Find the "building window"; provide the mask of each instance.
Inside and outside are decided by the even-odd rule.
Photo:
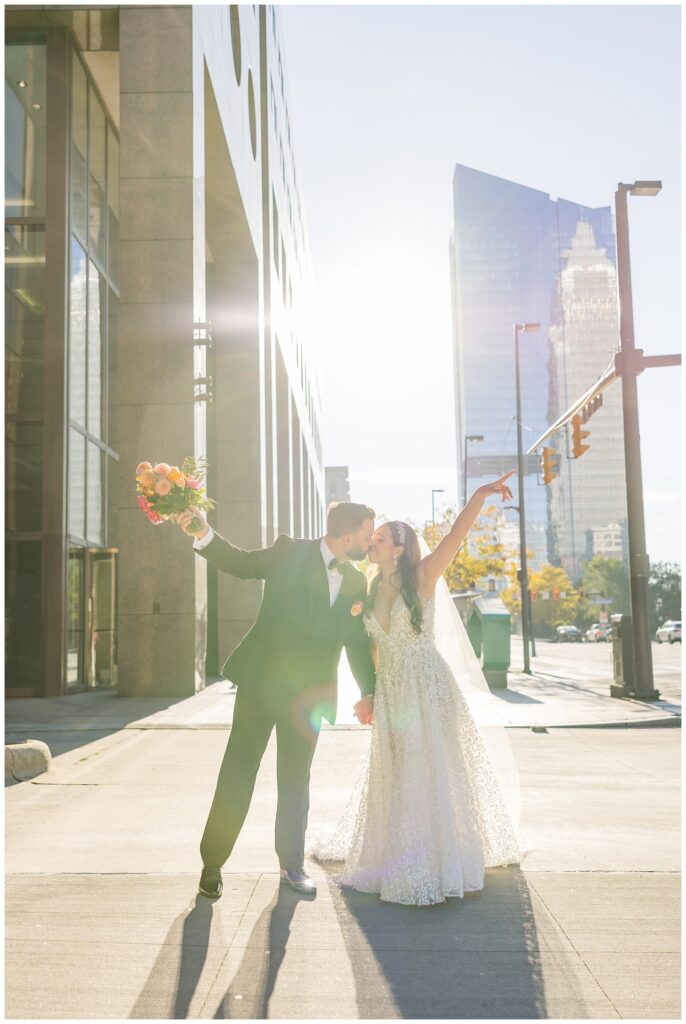
[[[279,275],[279,222],[278,209],[275,196],[272,189],[272,221],[273,243],[273,260],[277,275]]]
[[[5,50],[6,96],[5,125],[5,152],[6,156],[5,189],[5,217],[44,217],[46,212],[46,77],[47,66],[45,42],[28,43],[10,43]]]
[[[41,686],[42,668],[42,545],[40,541],[8,540],[5,549],[5,591],[6,609],[5,616],[6,684],[8,689],[19,689],[38,692]]]
[[[73,231],[85,242],[86,236],[87,210],[87,156],[88,152],[87,127],[88,92],[86,75],[80,61],[74,56],[72,63],[71,126],[70,195],[71,222]]]
[[[257,145],[257,136],[256,113],[255,96],[252,72],[249,68],[248,75],[248,106],[249,124],[252,154],[254,159],[256,159]]]
[[[242,63],[240,24],[239,7],[236,5],[230,5],[230,31],[234,68],[237,84],[240,84],[241,79]]]
[[[85,426],[86,418],[86,362],[87,340],[87,261],[86,254],[76,239],[72,238],[71,248],[69,326],[69,417],[76,423]]]

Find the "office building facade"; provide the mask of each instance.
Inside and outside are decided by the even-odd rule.
[[[350,501],[349,467],[344,466],[327,467],[325,469],[326,506],[334,502],[345,501]]]
[[[274,7],[230,6],[6,8],[6,349],[7,387],[6,509],[7,693],[30,696],[59,695],[94,687],[117,687],[123,695],[189,694],[215,677],[223,657],[253,623],[261,586],[224,577],[193,553],[190,540],[172,524],[153,527],[135,506],[135,466],[142,460],[180,465],[186,455],[208,456],[207,492],[218,502],[210,520],[220,532],[245,548],[270,544],[280,531],[314,537],[323,525],[324,475],[319,428],[320,402],[307,336],[311,267],[278,13]]]
[[[592,209],[459,164],[453,180],[454,224],[450,245],[458,475],[460,493],[517,466],[513,323],[540,323],[539,331],[520,334],[520,368],[524,451],[605,368],[619,345],[614,236],[610,207]],[[562,566],[575,578],[593,551],[593,533],[626,522],[620,395],[606,393],[604,405],[587,425],[593,428],[591,450],[573,461],[566,432],[551,441],[560,451],[560,476],[544,487],[538,455],[524,456],[524,490],[528,546],[533,553],[532,568],[547,562]]]

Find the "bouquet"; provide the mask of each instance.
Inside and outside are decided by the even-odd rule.
[[[163,463],[153,465],[149,462],[141,462],[136,469],[136,480],[137,504],[155,526],[172,518],[184,510],[210,511],[216,503],[207,496],[202,482],[206,474],[207,466],[205,457],[198,458],[186,457],[181,468]],[[190,524],[192,529],[200,529],[202,522],[196,515]]]

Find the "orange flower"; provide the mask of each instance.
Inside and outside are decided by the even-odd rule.
[[[146,488],[150,488],[154,484],[155,480],[154,474],[152,470],[144,470],[140,475],[139,479],[142,487]]]
[[[168,495],[172,488],[172,485],[167,478],[161,478],[155,483],[154,488],[155,491],[158,495],[163,496]]]
[[[172,482],[176,482],[180,478],[182,474],[178,467],[172,466],[169,470],[167,474],[167,478]]]
[[[160,476],[167,477],[169,473],[171,468],[168,464],[164,463],[158,463],[154,468],[154,472]]]
[[[185,488],[186,479],[184,475],[180,473],[180,478],[174,481],[175,484],[178,488],[183,489]]]
[[[351,608],[351,615],[356,617],[362,614],[364,610],[364,601],[359,601],[354,602]]]

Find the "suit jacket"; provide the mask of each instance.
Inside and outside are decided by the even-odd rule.
[[[351,611],[354,602],[365,599],[367,588],[365,576],[349,563],[343,567],[341,589],[336,601],[330,606],[328,579],[320,548],[321,540],[303,540],[280,535],[272,546],[248,551],[238,548],[216,532],[212,541],[198,553],[222,571],[242,579],[261,579],[265,581],[262,603],[255,623],[224,663],[221,674],[240,686],[255,687],[264,702],[288,706],[288,702],[304,697],[318,705],[324,717],[334,725],[337,700],[337,670],[341,652],[345,646],[350,667],[363,695],[374,694],[375,674],[370,642],[361,616],[352,616]]]

